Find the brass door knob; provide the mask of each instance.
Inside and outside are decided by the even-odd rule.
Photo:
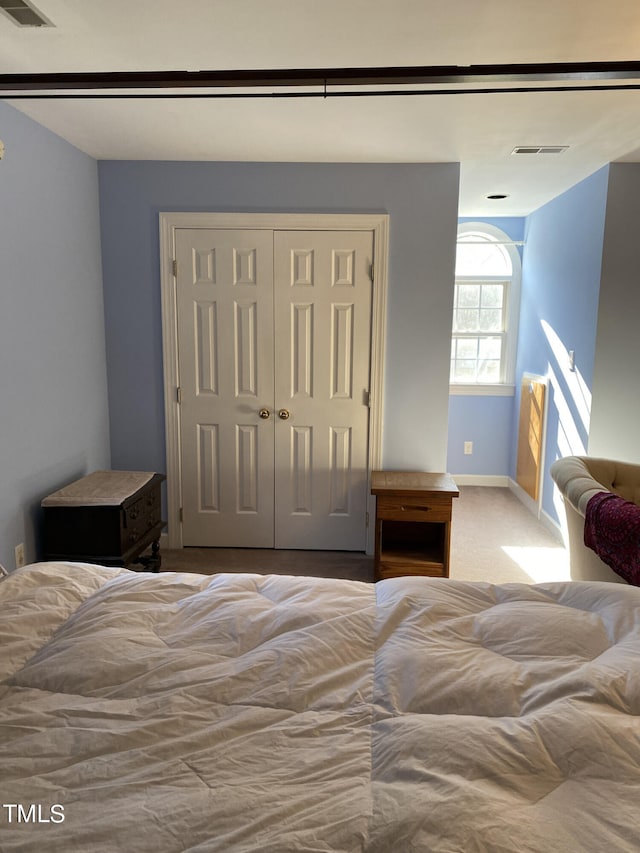
[[[284,408],[279,410],[278,415],[280,419],[285,420],[289,419],[290,417],[290,413],[286,408],[285,410]]]
[[[269,409],[265,408],[261,408],[258,413],[260,418],[263,419],[269,419],[270,415],[270,413]]]

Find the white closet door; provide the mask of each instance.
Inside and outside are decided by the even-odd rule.
[[[273,282],[273,235],[271,231],[249,230],[176,229],[178,348],[179,377],[181,392],[180,423],[183,517],[183,537],[185,545],[274,547],[274,491]],[[261,408],[270,412],[266,420],[260,416]]]
[[[373,239],[371,231],[276,231],[274,244],[275,400],[275,546],[281,548],[365,550],[366,540],[367,462],[368,440]]]

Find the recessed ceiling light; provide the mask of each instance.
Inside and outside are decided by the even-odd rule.
[[[491,194],[486,196],[487,199],[492,200],[501,200],[505,199],[509,197],[508,194],[503,194],[500,193],[496,194]]]

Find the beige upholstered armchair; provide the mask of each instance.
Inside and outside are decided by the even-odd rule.
[[[584,544],[584,526],[587,504],[592,497],[599,492],[607,491],[640,506],[640,465],[599,458],[570,456],[557,460],[552,464],[550,472],[563,497],[566,514],[571,576],[572,580],[595,580],[621,582],[626,582],[598,557],[596,553]]]

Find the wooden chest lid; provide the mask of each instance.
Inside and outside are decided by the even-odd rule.
[[[45,498],[42,502],[42,507],[57,506],[80,506],[93,505],[118,506],[149,482],[154,476],[154,472],[120,471],[96,471],[73,482]]]

